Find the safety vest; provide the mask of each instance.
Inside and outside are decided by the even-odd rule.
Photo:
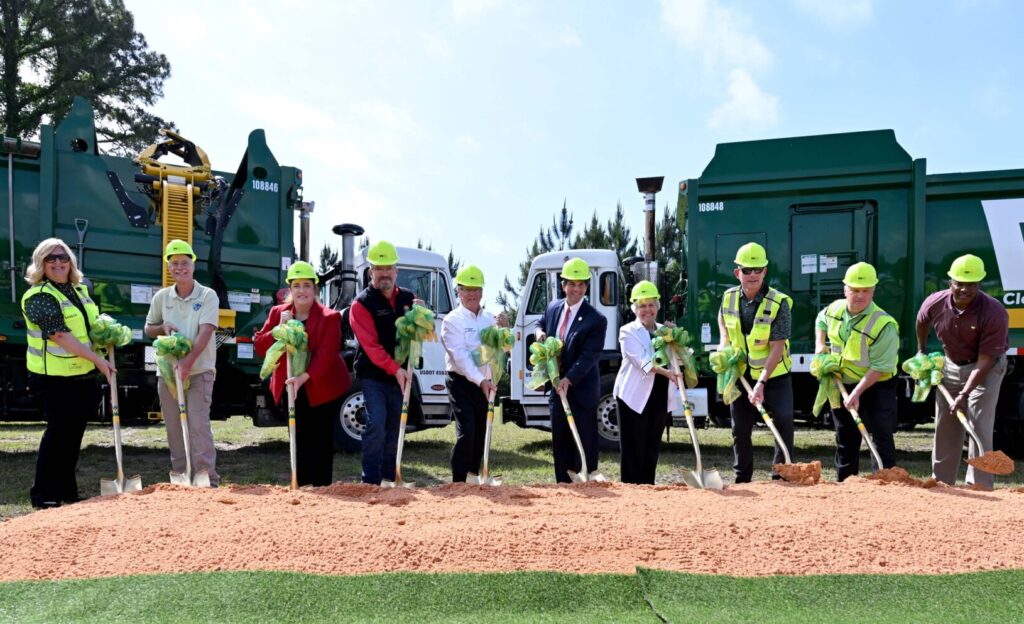
[[[91,351],[92,347],[88,334],[86,319],[76,305],[47,280],[29,289],[22,297],[21,306],[27,329],[27,348],[26,365],[28,370],[33,373],[65,377],[84,374],[94,370],[95,366],[91,361],[68,352],[55,342],[44,338],[41,328],[30,320],[25,311],[26,302],[33,296],[40,293],[45,293],[54,296],[59,304],[66,324],[74,338]],[[98,307],[89,296],[85,285],[79,284],[74,287],[88,316],[88,325],[95,322],[99,313]]]
[[[758,377],[765,366],[770,352],[770,343],[769,338],[772,323],[776,317],[783,301],[787,302],[792,311],[792,299],[787,295],[770,287],[760,303],[754,317],[754,322],[749,335],[744,336],[742,331],[739,304],[742,297],[742,290],[739,286],[728,289],[724,294],[721,311],[730,342],[733,347],[740,349],[747,354],[747,360],[752,379]],[[786,339],[782,358],[768,377],[773,378],[791,372],[790,342]]]
[[[845,342],[840,336],[840,329],[843,324],[843,314],[847,304],[845,298],[833,302],[825,310],[828,337],[832,353],[839,354],[841,359],[841,372],[845,378],[860,380],[864,377],[870,368],[869,349],[875,342],[883,329],[891,324],[898,326],[896,320],[873,302],[867,307],[858,321],[852,325],[848,338]],[[896,369],[883,373],[878,381],[884,381],[893,377]]]

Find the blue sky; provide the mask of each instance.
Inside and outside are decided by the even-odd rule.
[[[279,162],[304,169],[306,199],[316,201],[312,238],[315,253],[325,241],[341,247],[329,227],[339,222],[358,222],[372,238],[412,246],[420,239],[483,268],[487,279],[486,297],[492,300],[506,274],[514,275],[537,231],[566,201],[580,229],[595,211],[606,221],[620,200],[635,234],[642,233],[642,201],[633,181],[639,176],[665,175],[667,191],[659,195],[658,208],[674,202],[675,181],[700,175],[719,142],[889,128],[914,158],[926,157],[929,173],[1024,168],[1024,83],[1022,79],[1024,4],[1010,0],[781,0],[777,1],[665,0],[659,2],[470,0],[330,2],[177,2],[169,20],[166,4],[126,0],[151,48],[167,55],[173,70],[155,112],[176,122],[184,135],[204,147],[218,169],[235,170],[250,130],[262,127]]]

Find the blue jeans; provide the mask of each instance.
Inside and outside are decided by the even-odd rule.
[[[382,480],[395,480],[395,466],[402,401],[402,394],[397,383],[365,379],[360,381],[365,403],[366,427],[362,437],[362,482],[379,485]]]

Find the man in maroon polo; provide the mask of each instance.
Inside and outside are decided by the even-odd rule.
[[[956,259],[949,270],[950,288],[934,293],[925,299],[917,315],[916,330],[919,354],[924,352],[930,331],[933,327],[943,346],[946,361],[943,383],[955,400],[951,407],[942,396],[936,396],[936,420],[932,462],[934,478],[948,484],[954,484],[958,473],[965,433],[955,414],[955,410],[961,410],[974,427],[985,449],[978,449],[972,439],[969,448],[969,457],[974,458],[992,449],[993,429],[1001,383],[1006,371],[1006,354],[1008,347],[1008,314],[999,301],[981,291],[980,283],[986,275],[982,259],[969,254]],[[965,480],[967,484],[992,489],[993,475],[968,466]]]

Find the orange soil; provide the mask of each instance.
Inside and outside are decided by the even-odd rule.
[[[978,469],[992,474],[1001,475],[1005,475],[1013,473],[1015,469],[1014,461],[1010,458],[1002,451],[992,451],[983,454],[979,457],[968,459],[967,463]]]
[[[486,487],[457,484],[418,490],[383,490],[373,486],[341,484],[292,492],[278,486],[251,486],[204,490],[159,484],[135,494],[97,498],[0,522],[0,581],[225,570],[282,570],[328,574],[359,574],[396,571],[428,572],[550,570],[577,573],[630,573],[638,566],[701,573],[749,576],[781,574],[870,573],[947,573],[1024,567],[1024,501],[1008,489],[984,493],[942,486],[925,489],[852,477],[842,484],[824,483],[812,487],[765,482],[728,487],[725,491],[694,490],[681,486],[640,486],[594,483],[570,486]]]
[[[788,482],[806,485],[813,485],[818,483],[821,478],[821,462],[816,460],[809,463],[774,464],[773,468],[776,473]]]

